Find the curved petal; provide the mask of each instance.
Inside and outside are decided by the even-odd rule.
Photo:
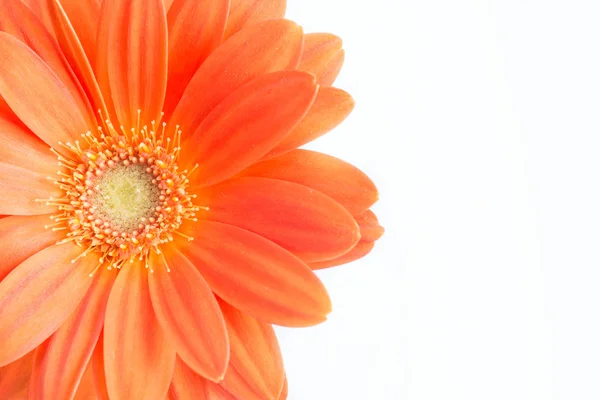
[[[96,57],[97,36],[100,11],[102,0],[59,0],[50,0],[50,2],[59,5],[64,11],[85,53],[86,57],[89,61],[90,65],[95,65]],[[56,26],[58,21],[53,17],[57,39],[60,35],[58,33],[60,29]],[[51,15],[55,18],[55,13]],[[54,11],[50,10],[51,14]]]
[[[88,125],[93,126],[95,121],[94,114],[83,90],[72,69],[55,39],[44,25],[22,1],[1,1],[0,6],[0,29],[19,39],[38,55],[48,65],[72,96]]]
[[[94,384],[98,400],[109,400],[107,388],[104,361],[104,339],[103,332],[102,330],[95,346],[89,365],[91,366]]]
[[[49,2],[46,0],[22,0],[34,13],[38,18],[44,25],[49,32],[54,36],[53,20],[49,8]]]
[[[3,367],[0,367],[0,399],[17,399],[24,394],[26,395],[22,398],[26,398],[27,388],[28,387],[31,374],[35,351],[33,351]]]
[[[69,400],[75,396],[102,329],[107,300],[117,272],[106,268],[100,268],[93,277],[93,281],[86,295],[76,311],[43,345],[44,351],[37,355],[32,376],[33,383],[30,387],[30,400],[55,398]]]
[[[19,118],[39,137],[48,144],[56,147],[60,141],[66,142],[80,139],[80,135],[90,129],[76,102],[69,91],[47,64],[22,42],[8,34],[0,32],[0,94]],[[26,86],[21,82],[27,82]]]
[[[269,153],[269,157],[284,153],[297,148],[316,139],[325,134],[333,129],[346,119],[353,109],[355,104],[353,98],[346,92],[337,88],[321,86],[313,104],[310,110],[300,123]]]
[[[36,199],[60,198],[62,194],[58,187],[51,181],[44,176],[25,168],[20,167],[0,162],[0,194],[0,214],[17,215],[32,215],[47,214],[52,212],[53,208],[40,201],[36,201]]]
[[[167,23],[163,0],[104,0],[101,10],[97,57],[98,63],[97,73],[100,85],[106,97],[110,93],[119,123],[127,129],[138,127],[138,110],[140,110],[140,126],[149,125],[150,121],[160,119],[166,88],[167,78]]]
[[[197,129],[184,147],[194,152],[181,157],[192,158],[201,165],[199,169],[192,177],[195,185],[210,185],[224,180],[239,172],[262,157],[287,135],[306,113],[313,102],[317,89],[312,75],[296,71],[281,71],[259,77],[238,89],[211,112]]]
[[[284,377],[284,384],[278,400],[287,400],[288,394],[288,382],[287,377]]]
[[[282,357],[274,330],[271,325],[259,321],[240,312],[221,300],[220,304],[226,321],[229,334],[231,349],[231,359],[229,368],[222,384],[230,393],[239,398],[247,400],[277,400],[284,384],[284,369]]]
[[[384,228],[380,226],[377,217],[370,209],[354,217],[359,225],[361,234],[361,240],[350,251],[343,255],[334,259],[308,264],[314,270],[333,267],[352,262],[361,258],[369,254],[374,247],[374,242],[380,238],[384,232]]]
[[[77,77],[82,84],[89,98],[93,101],[94,109],[102,111],[102,115],[105,119],[109,114],[97,80],[93,71],[96,49],[96,43],[95,39],[97,29],[96,25],[92,25],[94,29],[93,33],[94,43],[89,42],[91,33],[87,25],[90,21],[85,21],[92,13],[97,20],[100,4],[95,0],[84,0],[80,11],[76,5],[80,0],[61,1],[57,0],[48,0],[48,2],[54,23],[57,40]],[[84,39],[79,37],[74,25],[85,30]],[[69,15],[64,8],[68,4]],[[85,24],[81,24],[79,18],[83,18]]]
[[[378,219],[374,213],[370,210],[368,210],[363,213],[355,217],[356,220],[359,225],[361,234],[361,241],[373,242],[379,239],[383,234],[385,230],[379,223]]]
[[[49,147],[36,136],[10,111],[2,109],[9,106],[0,98],[0,130],[0,162],[6,163],[29,169],[42,174],[55,174],[57,167],[57,157],[49,151]]]
[[[190,234],[195,240],[182,250],[188,259],[195,265],[217,295],[240,310],[263,321],[288,326],[304,326],[313,325],[324,321],[331,310],[331,304],[325,288],[318,278],[303,262],[287,251],[260,236],[235,226],[209,221],[199,221],[194,223]]]
[[[306,262],[320,261],[334,258],[344,254],[354,246],[360,238],[358,226],[351,214],[335,201],[320,192],[298,184],[274,179],[242,177],[200,190],[197,204],[210,208],[201,217],[211,220],[238,226],[258,234],[280,245]]]
[[[374,247],[375,242],[367,242],[361,241],[356,244],[354,248],[347,253],[341,256],[334,259],[320,262],[312,263],[309,264],[310,268],[314,270],[318,270],[337,266],[349,263],[357,260],[367,255]]]
[[[12,271],[0,284],[0,338],[0,366],[10,363],[35,348],[59,328],[77,307],[90,287],[92,280],[89,276],[99,264],[97,255],[92,254],[82,257],[82,249],[73,244],[48,247],[29,258]]]
[[[190,80],[198,68],[207,57],[222,41],[228,14],[229,6],[229,0],[175,0],[169,10],[167,17],[168,25],[169,53],[168,84],[164,110],[169,116],[177,104]]]
[[[318,152],[306,150],[296,150],[286,154],[255,164],[242,172],[241,176],[249,176],[276,179],[297,183],[317,190],[327,195],[342,205],[353,215],[363,212],[378,200],[378,192],[373,182],[361,171],[352,165],[334,157]]]
[[[227,21],[227,26],[225,34],[225,39],[246,27],[261,21],[272,19],[281,18],[285,15],[286,7],[286,0],[231,0],[231,4],[229,14]]]
[[[209,381],[192,371],[185,362],[178,358],[176,362],[175,369],[167,398],[169,400],[210,400],[207,393],[207,386]]]
[[[227,391],[222,385],[216,384],[211,382],[207,382],[207,400],[240,400]]]
[[[46,229],[44,225],[51,221],[46,214],[39,216],[11,216],[0,219],[0,282],[16,267],[28,258],[38,252],[55,243],[63,237],[64,233],[50,229]]]
[[[185,257],[175,249],[171,249],[166,255],[151,254],[150,265],[149,284],[152,303],[158,321],[181,359],[197,373],[208,379],[218,382],[222,380],[228,365],[229,357],[229,346],[225,324],[217,302],[210,288],[198,271]]]
[[[291,21],[283,20],[270,20],[245,29],[229,39],[216,49],[197,70],[183,94],[181,99],[170,118],[171,124],[179,124],[185,136],[191,134],[210,111],[236,89],[245,83],[260,75],[281,70],[294,69],[298,63],[302,48],[303,35],[301,27]]]
[[[342,40],[338,37],[332,34],[326,33],[311,33],[304,36],[304,49],[301,61],[297,69],[313,73],[317,78],[318,83],[325,86],[331,86],[337,77],[343,65],[345,55],[342,46]]]
[[[83,375],[80,382],[74,397],[73,396],[73,400],[99,400],[95,386],[91,364],[88,364],[84,371]]]
[[[173,373],[176,355],[158,323],[153,310],[148,285],[148,272],[140,262],[125,264],[119,272],[110,294],[106,312],[104,331],[104,363],[108,392],[111,400],[162,400],[166,396]]]

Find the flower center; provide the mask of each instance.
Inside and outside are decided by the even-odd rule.
[[[85,249],[80,258],[95,250],[101,254],[100,263],[108,263],[108,268],[120,268],[126,261],[145,260],[147,269],[149,251],[160,253],[159,245],[173,240],[173,233],[191,239],[177,230],[185,220],[196,221],[196,212],[209,209],[192,205],[192,200],[197,196],[188,194],[189,175],[194,171],[179,171],[177,163],[179,157],[181,133],[177,127],[172,135],[168,134],[165,122],[158,133],[154,122],[151,127],[136,128],[128,132],[123,129],[119,132],[107,120],[107,135],[100,127],[98,134],[87,133],[82,135],[85,141],[61,144],[67,151],[62,153],[52,150],[57,155],[61,169],[55,182],[65,192],[61,199],[37,200],[58,207],[59,213],[50,217],[55,223],[45,227],[55,230],[67,230],[66,237],[57,244],[73,241]]]
[[[90,201],[96,209],[96,215],[104,221],[108,221],[117,229],[124,232],[130,232],[136,229],[140,223],[154,216],[156,207],[160,206],[159,196],[160,191],[153,180],[153,176],[147,172],[144,165],[133,165],[129,166],[119,165],[111,169],[95,180],[95,193],[90,197]]]

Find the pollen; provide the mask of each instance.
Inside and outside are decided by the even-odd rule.
[[[148,256],[151,251],[161,254],[160,245],[172,241],[175,233],[191,241],[192,238],[177,231],[185,220],[196,221],[199,210],[209,211],[204,207],[196,206],[192,202],[195,197],[188,192],[189,177],[195,169],[179,171],[178,165],[181,137],[179,126],[175,126],[173,132],[168,132],[166,123],[134,128],[128,131],[122,127],[118,130],[107,119],[104,130],[100,127],[97,134],[85,133],[82,140],[71,143],[61,143],[64,151],[51,150],[57,155],[60,168],[57,178],[50,178],[62,189],[64,196],[58,199],[37,200],[58,208],[58,213],[49,217],[55,222],[46,227],[55,230],[67,230],[67,235],[58,244],[72,242],[84,248],[80,258],[94,251],[100,252],[100,263],[112,268],[119,268],[127,262],[132,262],[137,258],[148,266]]]

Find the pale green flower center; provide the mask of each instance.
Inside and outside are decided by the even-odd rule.
[[[102,176],[97,179],[95,187],[95,193],[90,201],[96,209],[96,215],[100,217],[122,232],[130,232],[147,223],[148,219],[154,217],[156,207],[160,205],[160,191],[151,174],[146,171],[147,165],[119,165],[106,171]]]

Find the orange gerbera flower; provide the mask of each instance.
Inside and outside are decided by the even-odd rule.
[[[117,399],[285,399],[287,391],[281,357],[271,325],[308,326],[323,322],[332,307],[325,289],[312,270],[342,264],[366,255],[383,232],[370,208],[378,196],[374,184],[361,171],[339,159],[316,152],[296,149],[336,127],[354,108],[351,96],[331,86],[344,62],[340,39],[330,34],[304,34],[298,25],[283,18],[285,0],[14,0],[0,2],[0,215],[0,263],[0,390],[15,396],[27,392],[30,399],[110,398]]]

